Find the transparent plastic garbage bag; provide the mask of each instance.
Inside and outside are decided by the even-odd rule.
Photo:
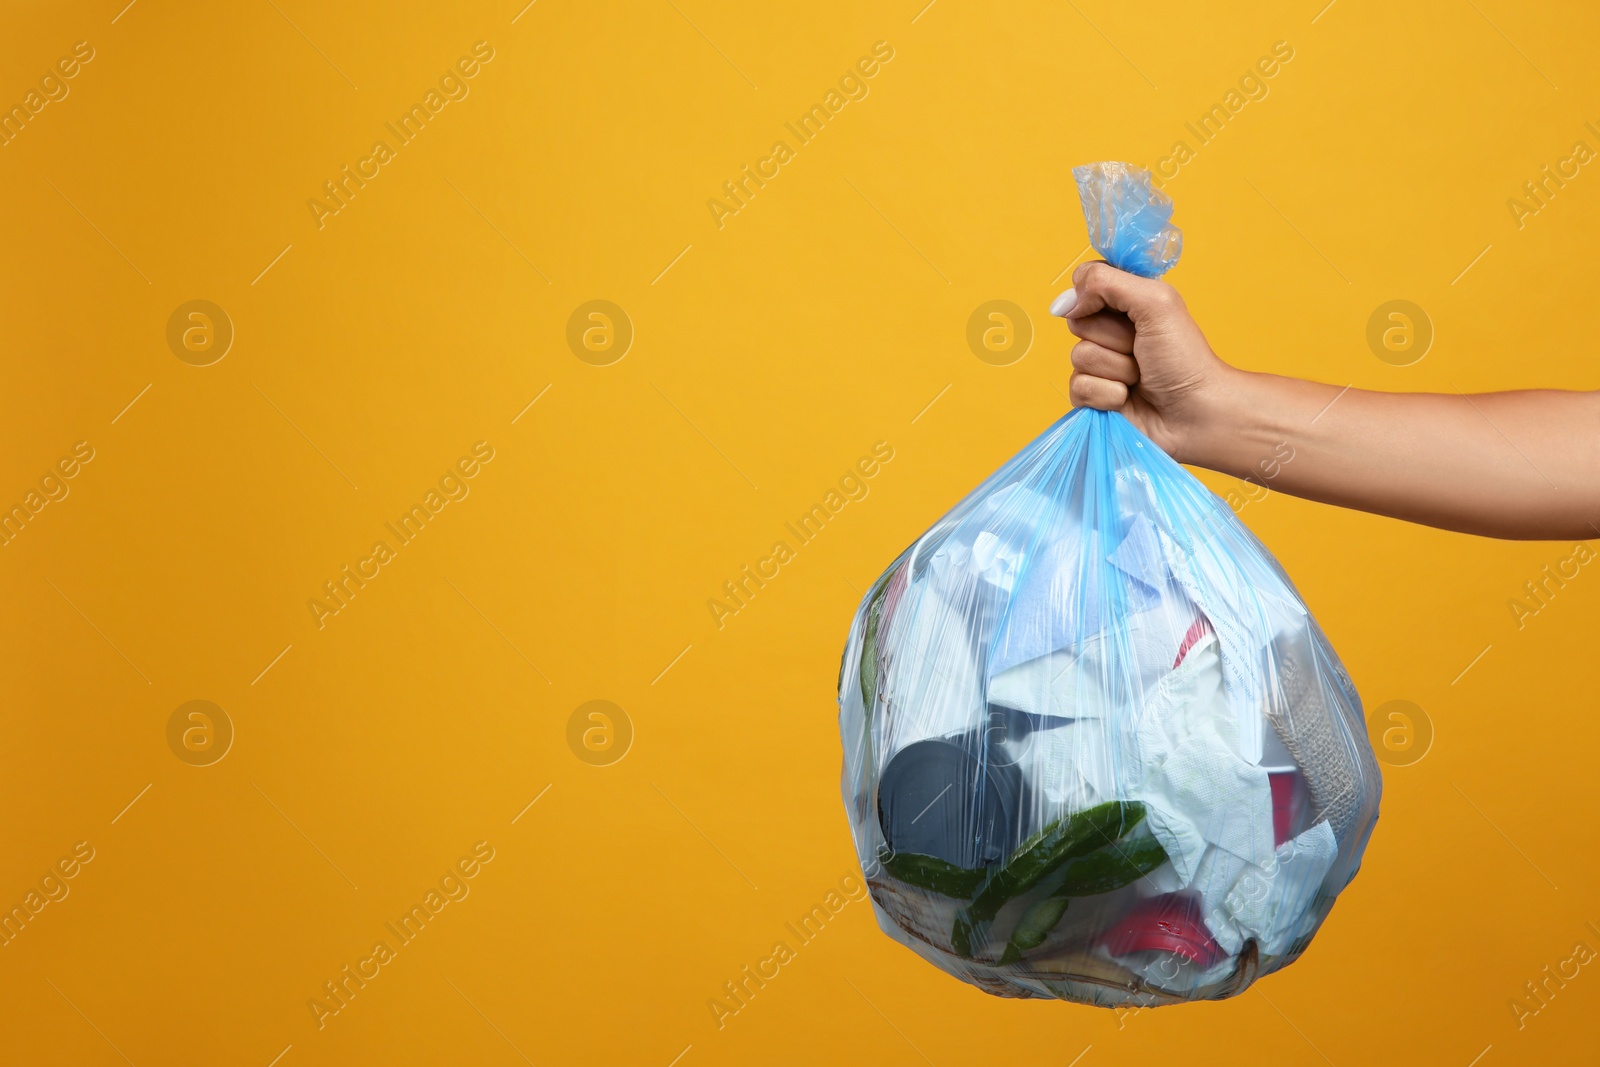
[[[1381,781],[1364,728],[1360,701],[1336,655],[1279,565],[1225,504],[1118,414],[1081,409],[1066,415],[997,471],[898,557],[868,592],[854,616],[842,662],[839,692],[844,801],[879,923],[885,931],[952,975],[997,995],[1053,997],[1108,1007],[1227,997],[1300,956],[1355,871],[1377,817]],[[1120,163],[1075,169],[1094,245],[1113,265],[1157,277],[1176,261],[1180,243],[1169,198],[1151,186],[1148,174]]]

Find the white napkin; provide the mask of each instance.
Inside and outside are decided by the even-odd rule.
[[[1031,714],[1081,718],[1135,715],[1171,670],[1182,641],[1198,616],[1196,609],[1177,588],[1169,585],[1149,609],[1128,615],[1123,626],[1091,635],[1076,644],[1028,660],[995,674],[989,681],[988,701]],[[1120,694],[1129,704],[1118,710],[1107,705],[1109,694]]]
[[[1152,610],[1130,616],[1124,627],[1090,636],[1077,647],[1041,655],[991,677],[987,697],[989,705],[1014,709],[1029,718],[1035,728],[1016,753],[1036,790],[1050,805],[1050,810],[1076,810],[1127,795],[1137,782],[1138,755],[1134,739],[1138,710],[1169,672],[1183,637],[1199,616],[1179,591],[1172,586]]]
[[[1236,716],[1224,689],[1218,638],[1208,632],[1189,650],[1181,666],[1164,677],[1142,712],[1137,730],[1143,776],[1129,798],[1145,802],[1151,827],[1185,884],[1193,883],[1208,844],[1250,863],[1265,864],[1274,855],[1273,812],[1267,772],[1240,756],[1237,746]]]
[[[1264,955],[1276,955],[1285,952],[1303,931],[1308,908],[1337,855],[1337,839],[1329,823],[1325,820],[1280,846],[1266,866],[1250,866],[1240,875],[1225,899],[1223,908],[1242,931],[1256,938]]]

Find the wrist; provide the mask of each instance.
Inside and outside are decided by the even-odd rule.
[[[1193,393],[1182,420],[1182,432],[1173,456],[1181,463],[1241,476],[1239,469],[1252,465],[1238,458],[1271,445],[1264,438],[1270,435],[1270,428],[1265,426],[1265,410],[1255,397],[1260,375],[1230,366],[1218,360],[1216,369]]]
[[[1226,366],[1202,390],[1196,390],[1196,415],[1179,461],[1259,483],[1276,477],[1282,466],[1300,450],[1319,447],[1317,442],[1326,437],[1317,421],[1349,388],[1292,379],[1268,373],[1246,371]]]

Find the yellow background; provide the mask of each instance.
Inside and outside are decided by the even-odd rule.
[[[879,932],[866,903],[851,903],[721,1030],[707,1004],[856,866],[838,790],[835,684],[841,643],[860,593],[903,546],[1064,410],[1071,337],[1045,310],[1086,241],[1069,167],[1108,157],[1152,165],[1279,40],[1295,57],[1168,185],[1188,247],[1173,276],[1218,351],[1237,364],[1378,389],[1598,388],[1590,281],[1600,240],[1600,177],[1585,169],[1519,229],[1505,203],[1600,121],[1599,18],[1589,4],[1300,2],[1221,5],[727,2],[347,3],[9,3],[0,37],[0,98],[9,108],[81,39],[96,57],[2,149],[0,504],[17,504],[80,439],[97,454],[0,554],[5,698],[0,903],[19,903],[79,840],[96,855],[0,954],[0,1062],[33,1064],[732,1063],[1555,1063],[1593,1051],[1600,976],[1591,963],[1520,1026],[1509,1002],[1582,941],[1600,950],[1594,669],[1600,577],[1585,569],[1519,630],[1506,602],[1572,545],[1493,543],[1269,495],[1241,512],[1297,582],[1368,703],[1415,701],[1435,733],[1423,760],[1386,769],[1383,815],[1359,875],[1304,959],[1233,1001],[1137,1013],[993,999],[934,970]],[[705,605],[879,440],[896,450],[870,487],[719,631]],[[481,439],[496,455],[424,533],[319,631],[306,604]],[[882,39],[895,49],[870,86],[721,230],[705,204]],[[324,1028],[306,1005],[479,840],[496,858]],[[496,57],[321,230],[307,204],[481,39]],[[999,298],[1027,308],[1037,336],[1021,362],[988,366],[964,340],[971,310]],[[1367,317],[1392,298],[1418,303],[1437,333],[1425,359],[1394,368],[1367,348]],[[192,298],[221,305],[237,333],[220,363],[191,367],[167,348],[167,318]],[[567,348],[568,315],[594,298],[624,307],[637,335],[623,360],[597,368]],[[223,707],[237,734],[220,763],[191,767],[167,747],[168,716],[194,698]],[[593,698],[624,708],[635,737],[620,763],[590,766],[568,748],[568,717]]]

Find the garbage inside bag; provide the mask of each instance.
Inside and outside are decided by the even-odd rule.
[[[1377,817],[1381,780],[1364,730],[1360,701],[1337,657],[1277,562],[1221,501],[1118,414],[1082,409],[1065,416],[996,472],[897,558],[866,595],[852,623],[839,677],[844,793],[856,845],[881,927],[940,968],[995,995],[1052,997],[1106,1006],[1223,998],[1300,956],[1356,870]],[[1171,202],[1135,167],[1101,164],[1075,170],[1095,246],[1114,265],[1156,277],[1175,262],[1181,242],[1170,222]]]

